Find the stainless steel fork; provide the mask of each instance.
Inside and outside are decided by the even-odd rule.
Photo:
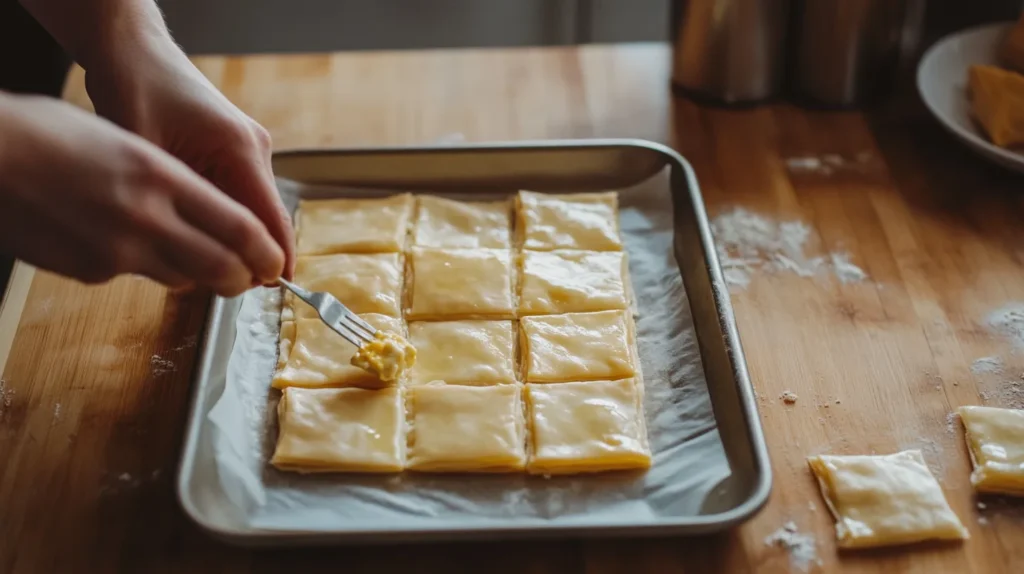
[[[310,291],[282,278],[277,280],[300,299],[314,308],[324,323],[359,349],[364,344],[374,339],[377,329],[359,317],[334,297],[327,293]]]

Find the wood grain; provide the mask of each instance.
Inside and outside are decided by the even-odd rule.
[[[172,485],[199,331],[208,299],[203,295],[174,296],[143,280],[127,279],[89,289],[40,272],[34,280],[3,376],[8,402],[0,402],[0,533],[0,571],[311,572],[465,571],[610,574],[620,572],[787,572],[799,567],[784,549],[766,545],[764,538],[790,520],[814,538],[820,563],[807,564],[808,572],[1006,572],[1024,569],[1024,514],[1019,503],[990,499],[981,511],[971,491],[960,426],[946,417],[957,405],[1013,403],[1005,385],[1024,371],[1024,357],[985,327],[987,313],[1024,297],[1021,179],[981,163],[938,129],[914,103],[873,114],[807,112],[783,105],[736,111],[701,107],[669,96],[667,49],[659,44],[565,48],[203,58],[197,64],[226,94],[272,131],[277,148],[426,143],[458,133],[469,141],[611,136],[644,138],[672,143],[694,164],[711,215],[739,205],[771,218],[805,221],[812,229],[810,254],[844,250],[871,276],[864,282],[844,284],[831,275],[759,274],[732,295],[772,456],[776,484],[769,505],[753,520],[730,533],[695,539],[570,541],[343,549],[251,551],[220,546],[198,533],[176,507]],[[914,447],[921,448],[973,538],[962,544],[837,554],[831,524],[803,461],[808,453],[882,453]],[[826,154],[868,158],[860,168],[827,174],[788,171],[786,159]],[[1008,365],[1004,377],[970,373],[973,359],[999,355]],[[68,88],[68,100],[88,106],[77,70]],[[800,397],[788,406],[777,397],[787,389]]]

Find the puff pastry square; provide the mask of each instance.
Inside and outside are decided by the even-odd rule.
[[[295,282],[309,290],[327,292],[336,297],[357,314],[369,313],[382,314],[397,317],[401,317],[402,282],[404,275],[403,265],[400,254],[395,253],[376,254],[343,254],[299,257],[296,262]],[[317,317],[317,313],[312,307],[286,292],[287,307],[293,315],[285,314],[285,319],[294,317],[305,318]]]
[[[521,191],[517,198],[517,215],[518,227],[524,249],[545,251],[557,249],[572,249],[598,251],[621,251],[622,247],[618,217],[618,192],[587,193],[558,195]]]
[[[355,347],[324,324],[319,318],[282,321],[278,363],[278,368],[271,385],[279,389],[289,387],[354,387],[377,388],[395,384],[382,381],[375,374],[351,365],[350,361],[356,351]],[[404,335],[403,323],[400,319],[376,314],[362,314],[362,318],[378,329]]]
[[[959,408],[959,414],[965,428],[966,439],[973,466],[971,481],[978,492],[1024,496],[1024,410],[974,406],[964,406]]]
[[[649,468],[651,460],[642,406],[642,394],[636,380],[626,379],[616,381],[574,382],[552,385],[526,384],[526,397],[531,433],[531,451],[527,471],[533,474],[564,474]]]
[[[634,332],[632,318],[623,311],[603,311],[599,312],[525,317],[520,320],[520,346],[523,359],[524,382],[539,383],[621,379],[634,377],[638,374]]]
[[[409,324],[409,340],[417,350],[418,360],[411,371],[409,385],[419,385],[441,380],[448,384],[475,385],[486,385],[515,383],[514,327],[512,321],[494,321],[467,320],[446,322],[413,322]]]
[[[325,472],[352,472],[375,473],[397,472],[403,470],[405,441],[403,404],[401,390],[397,388],[378,390],[355,389],[311,389],[289,388],[284,390],[278,406],[279,436],[271,464],[282,470],[304,473]]]
[[[377,253],[402,251],[412,214],[414,202],[411,194],[400,194],[391,197],[376,199],[333,199],[301,201],[297,217],[297,251],[299,255],[342,253]]]
[[[409,308],[406,317],[411,320],[428,319],[512,319],[515,311],[512,295],[512,267],[510,250],[498,249],[434,249],[414,247],[411,252],[408,283]]]
[[[408,469],[431,472],[504,472],[522,470],[526,462],[524,428],[520,385],[504,385],[481,387],[444,385],[428,385],[408,388],[410,423]]]
[[[836,522],[837,545],[842,548],[861,548],[905,544],[929,540],[955,540],[969,538],[968,532],[950,507],[939,484],[928,468],[920,451],[911,450],[883,456],[842,456],[822,455],[809,457],[808,462],[817,479],[824,499]]]
[[[520,316],[625,309],[629,306],[625,277],[627,273],[625,253],[621,252],[602,252],[561,250],[549,252],[526,251],[521,254],[520,291],[518,312]]]
[[[413,244],[417,246],[440,248],[509,248],[511,244],[511,209],[508,201],[486,202],[464,202],[429,196],[419,196]]]

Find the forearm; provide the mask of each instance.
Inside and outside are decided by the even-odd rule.
[[[154,0],[19,0],[22,4],[54,37],[75,60],[87,70],[101,63],[106,64],[118,59],[154,49],[176,49],[157,6]]]

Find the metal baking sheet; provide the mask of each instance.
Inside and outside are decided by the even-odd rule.
[[[660,186],[671,199],[670,244],[685,292],[671,295],[686,323],[678,327],[696,342],[697,375],[687,382],[689,394],[680,395],[678,412],[663,406],[669,416],[691,416],[686,400],[706,400],[710,407],[711,428],[685,440],[715,440],[724,471],[700,491],[698,504],[688,504],[673,513],[581,512],[575,516],[516,516],[514,511],[477,520],[458,515],[411,516],[408,521],[373,524],[363,521],[312,521],[294,528],[262,527],[252,521],[220,480],[209,414],[223,394],[241,306],[239,300],[214,299],[204,334],[178,478],[179,499],[186,513],[205,531],[229,542],[258,545],[280,544],[417,541],[433,539],[574,536],[641,536],[697,534],[726,529],[752,516],[766,502],[771,483],[770,468],[753,392],[696,180],[688,162],[666,146],[638,140],[589,140],[385,149],[292,151],[275,154],[274,169],[278,176],[310,186],[343,186],[347,188],[396,189],[458,195],[509,192],[518,189],[559,192],[619,189],[625,206],[633,188]],[[655,468],[672,465],[673,446],[655,454]],[[650,500],[651,507],[672,506],[668,499]],[[654,352],[670,355],[674,349],[661,345]],[[672,498],[672,488],[659,491],[658,496]],[[690,464],[694,477],[701,472],[701,464]],[[559,487],[538,482],[537,491]],[[614,482],[606,482],[604,488],[615,488]]]

